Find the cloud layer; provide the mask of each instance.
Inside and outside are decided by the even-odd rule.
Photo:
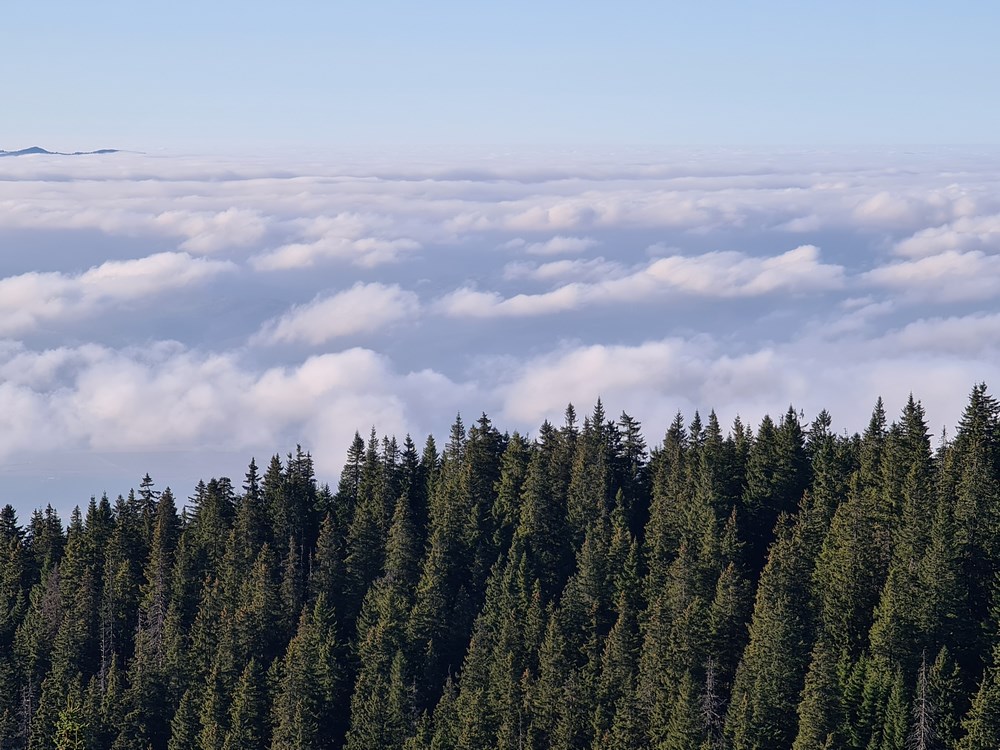
[[[124,261],[107,261],[80,273],[44,272],[29,272],[0,279],[0,335],[23,334],[43,325],[74,320],[104,309],[119,307],[135,307],[136,303],[154,301],[156,297],[170,290],[188,286],[236,268],[233,263],[195,258],[186,253],[170,252]]]
[[[100,158],[6,160],[0,182],[0,306],[0,490],[16,478],[65,477],[86,493],[120,489],[74,458],[74,476],[64,475],[67,456],[98,456],[126,481],[178,456],[270,453],[300,442],[314,451],[323,478],[334,479],[353,431],[441,433],[456,412],[489,412],[502,426],[531,432],[572,400],[584,409],[598,397],[643,419],[654,444],[676,409],[703,409],[754,421],[793,402],[807,411],[830,408],[841,429],[860,429],[873,399],[915,391],[938,426],[954,420],[973,381],[997,381],[1000,281],[1000,154],[855,152],[629,152],[446,157],[229,159],[119,154]]]
[[[402,290],[398,285],[358,282],[347,290],[328,296],[318,297],[308,303],[295,306],[278,318],[264,323],[259,334],[251,340],[255,343],[304,343],[314,345],[324,344],[339,337],[375,332],[392,323],[416,315],[421,307],[416,293]]]

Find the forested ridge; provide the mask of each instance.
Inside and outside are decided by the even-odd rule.
[[[632,416],[607,417],[600,402],[582,421],[570,406],[561,425],[543,424],[534,439],[499,431],[485,415],[467,428],[458,417],[444,445],[356,435],[336,489],[317,485],[311,456],[299,448],[260,467],[252,460],[240,485],[224,477],[199,484],[183,502],[148,476],[127,497],[93,499],[64,523],[50,506],[21,522],[9,504],[0,513],[0,748],[126,750],[384,749],[856,750],[997,750],[1000,741],[1000,406],[983,385],[974,387],[954,434],[933,448],[922,406],[911,397],[894,422],[878,400],[863,434],[836,434],[826,411],[807,424],[793,408],[756,426],[678,415],[653,448]]]

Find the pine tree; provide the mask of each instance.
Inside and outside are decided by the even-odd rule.
[[[1000,404],[988,393],[984,383],[973,388],[968,405],[960,421],[951,452],[950,470],[953,476],[954,540],[961,579],[967,587],[966,600],[970,609],[968,617],[972,622],[983,622],[988,615],[989,595],[1000,567],[1000,443]],[[974,668],[975,663],[956,651],[961,663]]]
[[[909,733],[910,721],[909,708],[903,676],[900,672],[896,672],[885,709],[885,716],[881,736],[881,750],[893,750],[906,747],[908,737],[914,737]]]
[[[199,727],[197,699],[193,690],[189,689],[184,694],[171,722],[171,734],[167,750],[196,750]]]
[[[65,706],[59,713],[55,726],[53,742],[55,750],[89,750],[92,746],[92,717],[87,715],[77,686],[76,690],[70,692],[67,698]]]
[[[665,736],[656,746],[663,750],[699,750],[707,738],[703,723],[700,702],[690,673],[685,673],[678,685]]]
[[[795,708],[802,690],[809,658],[799,644],[811,641],[812,615],[809,606],[810,579],[817,551],[810,533],[811,520],[806,506],[800,511],[796,524],[779,524],[778,536],[761,577],[750,627],[750,640],[735,678],[730,707],[726,719],[726,732],[735,750],[764,750],[768,748],[790,746],[795,737]]]
[[[555,428],[546,422],[540,430],[539,443],[531,458],[522,491],[521,512],[513,543],[524,555],[535,576],[541,581],[544,596],[551,597],[561,590],[572,566],[571,551],[564,504],[565,495],[560,491],[560,442]]]
[[[228,728],[221,750],[262,750],[267,746],[266,705],[266,697],[259,668],[255,659],[251,658],[246,664],[236,685],[229,711]]]
[[[373,428],[365,451],[358,488],[358,495],[347,537],[347,553],[345,563],[350,589],[344,620],[352,622],[363,597],[369,586],[381,573],[384,563],[385,548],[384,543],[389,525],[391,513],[389,479],[385,474],[383,460],[379,453],[376,435]]]
[[[469,430],[466,451],[469,501],[464,531],[464,543],[469,551],[469,595],[478,605],[483,594],[483,585],[500,552],[496,544],[496,528],[494,524],[494,515],[502,469],[503,456],[506,449],[506,440],[493,425],[484,412],[474,426]]]
[[[497,495],[492,511],[495,534],[494,545],[502,554],[509,550],[515,530],[519,522],[521,497],[532,449],[530,444],[519,434],[515,432],[510,437],[501,461],[501,471],[497,486]]]
[[[360,668],[355,685],[350,707],[350,729],[347,735],[345,747],[349,750],[360,750],[371,747],[401,748],[410,728],[410,718],[413,714],[412,697],[406,691],[405,686],[409,681],[402,649],[406,643],[404,630],[406,602],[401,580],[387,575],[374,585],[366,598],[360,619],[357,645]],[[386,705],[391,696],[396,702],[393,711],[386,711]]]
[[[782,513],[794,512],[810,479],[803,432],[794,409],[790,407],[777,427],[768,416],[763,419],[757,435],[750,448],[747,465],[746,486],[742,501],[744,517],[742,523],[747,544],[746,554],[752,572],[762,570],[777,518]]]
[[[813,649],[811,664],[807,673],[801,701],[798,708],[798,733],[791,750],[832,750],[845,744],[838,733],[844,721],[837,656],[829,645],[821,639]]]
[[[984,750],[1000,747],[1000,667],[998,667],[998,649],[994,648],[993,665],[987,669],[972,700],[970,708],[962,721],[963,736],[957,745],[958,750]]]
[[[429,710],[437,701],[447,676],[458,671],[475,617],[475,607],[470,597],[470,584],[466,579],[466,572],[471,564],[472,554],[468,544],[467,527],[471,507],[466,457],[467,437],[462,419],[458,417],[453,425],[430,501],[428,543],[407,624],[408,658],[418,676],[417,710]]]
[[[959,732],[959,710],[964,701],[961,674],[951,657],[946,647],[942,647],[927,671],[927,682],[926,691],[929,703],[933,708],[934,724],[939,744],[947,748],[955,747]]]
[[[867,644],[876,609],[887,574],[890,560],[892,516],[874,490],[863,483],[863,475],[859,472],[853,476],[846,500],[840,504],[834,514],[829,531],[824,540],[813,577],[818,613],[824,636],[829,640],[832,647],[856,657]]]
[[[678,413],[667,432],[662,445],[653,452],[650,463],[652,478],[652,494],[648,521],[644,530],[645,556],[649,572],[647,586],[654,591],[659,590],[664,584],[668,566],[677,554],[683,538],[687,537],[689,542],[694,535],[688,530],[687,510],[691,505],[691,489],[687,435],[682,416]]]
[[[277,750],[308,747],[320,749],[334,746],[339,741],[343,727],[336,714],[336,707],[340,699],[341,679],[333,616],[324,597],[320,596],[311,609],[303,609],[296,634],[290,642],[276,675],[276,691],[272,706],[273,739],[271,747]]]

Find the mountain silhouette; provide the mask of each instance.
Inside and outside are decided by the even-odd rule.
[[[93,155],[119,153],[119,149],[101,149],[93,151],[58,152],[50,151],[38,146],[32,146],[32,147],[11,151],[0,150],[0,157],[32,155],[47,155],[70,156]]]

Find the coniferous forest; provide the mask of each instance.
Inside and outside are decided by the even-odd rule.
[[[443,443],[356,436],[335,489],[317,485],[311,456],[300,449],[259,466],[252,460],[243,480],[211,479],[182,499],[147,476],[128,496],[96,499],[64,521],[51,507],[20,520],[10,505],[0,511],[0,747],[39,750],[433,749],[790,750],[997,750],[1000,737],[1000,406],[983,385],[974,387],[954,434],[932,444],[923,409],[912,397],[894,420],[877,401],[864,434],[837,434],[826,411],[808,423],[794,410],[755,426],[679,415],[654,443],[632,416],[608,417],[600,402],[582,420],[570,406],[561,425],[543,424],[533,439],[500,431],[485,415],[467,427],[459,417]]]

